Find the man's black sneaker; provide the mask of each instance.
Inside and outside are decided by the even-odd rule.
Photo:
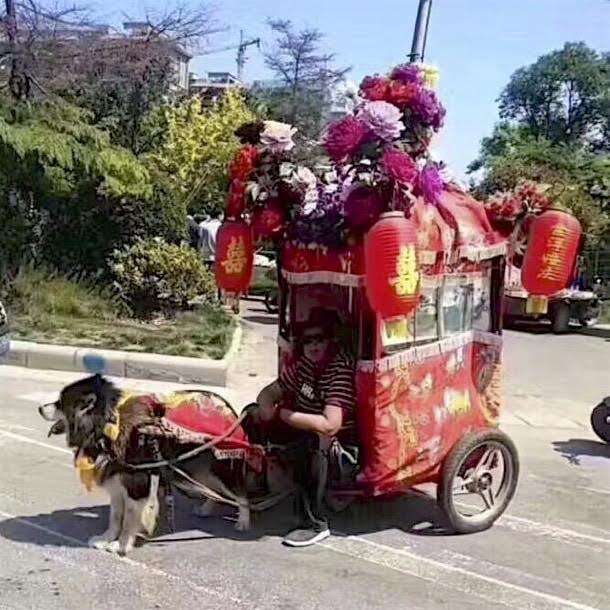
[[[286,535],[283,540],[283,543],[288,546],[295,547],[304,547],[312,545],[325,539],[330,536],[330,529],[326,526],[319,528],[302,528],[294,530]]]

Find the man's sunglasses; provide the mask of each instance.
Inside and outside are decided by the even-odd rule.
[[[316,344],[322,344],[328,341],[328,338],[322,334],[317,334],[313,335],[308,335],[303,337],[302,342],[305,346]]]

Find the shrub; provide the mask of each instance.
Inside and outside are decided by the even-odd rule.
[[[207,300],[212,300],[216,290],[213,276],[195,251],[185,246],[171,245],[158,238],[139,242],[132,246],[114,254],[112,261],[112,269],[116,278],[116,284],[122,296],[133,310],[136,315],[145,317],[159,311],[172,314],[179,309],[187,309],[191,301],[197,297],[203,297]]]

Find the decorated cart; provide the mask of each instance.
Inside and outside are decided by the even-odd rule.
[[[437,482],[439,502],[455,531],[468,532],[487,528],[502,514],[514,494],[518,476],[518,457],[512,441],[497,428],[501,405],[502,333],[502,300],[507,241],[492,229],[483,205],[443,178],[442,167],[430,160],[429,141],[442,124],[445,111],[434,93],[435,72],[426,66],[408,64],[396,67],[389,75],[364,79],[355,113],[328,126],[323,142],[332,168],[317,175],[290,160],[294,130],[276,122],[248,126],[241,135],[244,144],[231,166],[231,185],[225,223],[219,234],[217,253],[217,282],[223,290],[233,293],[245,292],[250,281],[254,243],[271,242],[278,252],[279,310],[279,373],[293,362],[299,349],[296,329],[309,319],[312,308],[333,310],[338,320],[337,341],[353,358],[357,399],[356,414],[358,441],[348,454],[359,456],[347,473],[335,464],[328,486],[328,501],[398,493],[420,483]]]

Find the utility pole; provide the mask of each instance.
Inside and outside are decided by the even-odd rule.
[[[425,50],[431,10],[432,0],[419,0],[418,10],[413,37],[411,52],[409,55],[409,62],[419,62],[424,60]]]
[[[244,40],[244,35],[243,30],[240,30],[240,42],[238,46],[237,57],[236,64],[237,62],[237,78],[241,81],[243,76],[243,72],[246,60],[246,56],[245,55],[247,47],[251,45],[255,45],[260,49],[260,38],[253,39],[249,40]]]

